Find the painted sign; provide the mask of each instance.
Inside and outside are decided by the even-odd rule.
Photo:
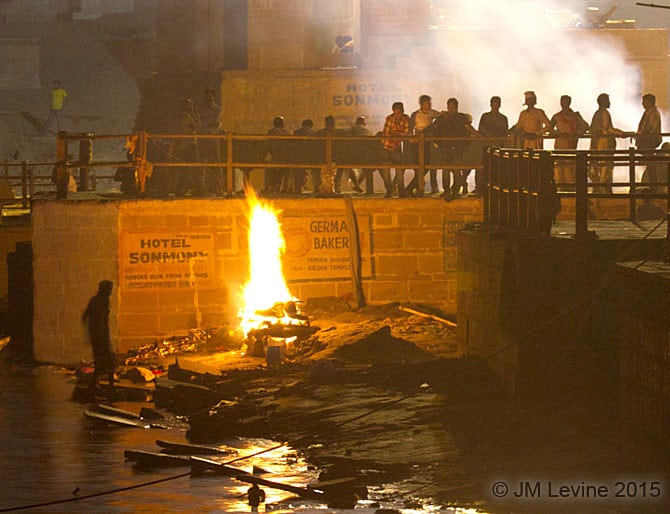
[[[282,221],[282,228],[286,242],[286,253],[284,257],[284,272],[289,282],[331,280],[351,280],[351,240],[348,220],[345,215],[325,215],[310,217],[285,217]],[[357,220],[359,230],[362,261],[362,277],[372,278],[370,216],[358,216]]]
[[[120,286],[124,290],[169,289],[189,288],[196,284],[205,287],[214,285],[215,269],[214,237],[210,233],[193,233],[145,231],[141,232],[121,232],[119,244]]]

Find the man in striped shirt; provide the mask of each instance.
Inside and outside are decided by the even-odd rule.
[[[402,102],[395,102],[392,106],[392,113],[386,117],[383,132],[383,136],[405,136],[409,135],[409,116],[404,113],[404,106]],[[402,140],[398,139],[383,139],[382,144],[386,154],[386,160],[388,164],[395,165],[400,165],[403,163]],[[392,184],[394,188],[397,188],[399,197],[408,197],[404,184],[404,168],[400,167],[395,167],[395,176]],[[385,184],[390,184],[390,169],[382,170],[382,176]],[[392,197],[392,191],[387,187],[387,192],[386,197]]]

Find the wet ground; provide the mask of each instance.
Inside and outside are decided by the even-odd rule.
[[[0,510],[69,498],[102,492],[176,475],[188,470],[182,468],[149,472],[134,470],[131,463],[124,460],[123,453],[125,449],[157,451],[156,438],[183,441],[188,426],[173,418],[170,430],[151,430],[104,427],[93,424],[83,416],[84,405],[71,401],[73,376],[53,368],[20,369],[0,362],[0,440],[4,442],[0,457]],[[226,477],[183,478],[125,492],[40,508],[33,511],[52,512],[250,512],[244,494],[248,486]],[[237,465],[250,470],[254,464],[270,472],[268,477],[288,484],[301,485],[315,480],[318,472],[310,467],[291,448],[282,448]],[[266,489],[268,509],[277,512],[310,511],[329,512],[325,507],[292,498],[291,494]],[[239,449],[241,455],[274,445],[273,441],[257,439],[231,439],[221,442]],[[356,512],[375,512],[372,501],[360,505]],[[120,407],[137,412],[142,404],[116,403]],[[483,512],[467,509],[449,509],[442,512],[466,513]],[[399,507],[403,504],[382,500],[381,507]],[[379,496],[389,495],[391,491],[377,486],[376,491]],[[438,508],[427,507],[429,512]]]

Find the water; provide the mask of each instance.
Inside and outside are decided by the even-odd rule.
[[[0,363],[0,441],[4,442],[0,456],[0,509],[70,498],[77,487],[79,496],[125,487],[186,472],[188,467],[153,471],[137,471],[122,457],[125,449],[158,451],[155,438],[184,441],[187,425],[178,422],[169,430],[149,430],[98,426],[85,419],[83,412],[85,406],[70,400],[74,383],[71,376],[48,368],[29,370],[12,369]],[[192,478],[186,477],[130,491],[42,508],[40,512],[250,512],[245,495],[248,485],[223,477]],[[291,448],[282,448],[234,465],[249,470],[254,464],[271,472],[268,478],[295,485],[302,485],[315,480],[318,472],[309,469]],[[267,505],[274,512],[332,512],[324,506],[297,500],[289,500],[281,505]],[[242,456],[276,444],[266,440],[236,439],[225,441],[226,445],[238,447]],[[268,504],[276,504],[291,497],[290,493],[265,489]],[[137,412],[142,404],[117,403],[118,407]],[[456,509],[441,512],[475,513],[474,510]],[[374,508],[356,508],[357,513],[374,512]],[[384,507],[395,506],[383,502]]]

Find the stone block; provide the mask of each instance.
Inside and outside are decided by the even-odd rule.
[[[437,253],[431,253],[424,255],[419,255],[417,258],[418,268],[418,272],[422,274],[440,274],[444,273],[444,258],[442,252]]]
[[[404,248],[414,252],[428,251],[442,248],[443,244],[443,236],[442,232],[436,231],[412,230],[405,230],[402,234]],[[453,241],[453,246],[455,246],[455,238]]]
[[[373,217],[373,228],[383,227],[385,228],[391,226],[397,226],[397,221],[395,216],[391,214],[375,214]]]
[[[379,252],[383,253],[394,250],[400,250],[403,246],[403,233],[399,230],[374,230],[372,239],[373,249],[375,253]]]
[[[376,257],[376,271],[378,277],[392,276],[409,277],[417,273],[418,266],[417,257],[415,256],[401,255],[381,255]]]
[[[409,293],[408,291],[409,287],[406,282],[398,281],[371,281],[366,284],[366,296],[369,302],[407,301]]]

